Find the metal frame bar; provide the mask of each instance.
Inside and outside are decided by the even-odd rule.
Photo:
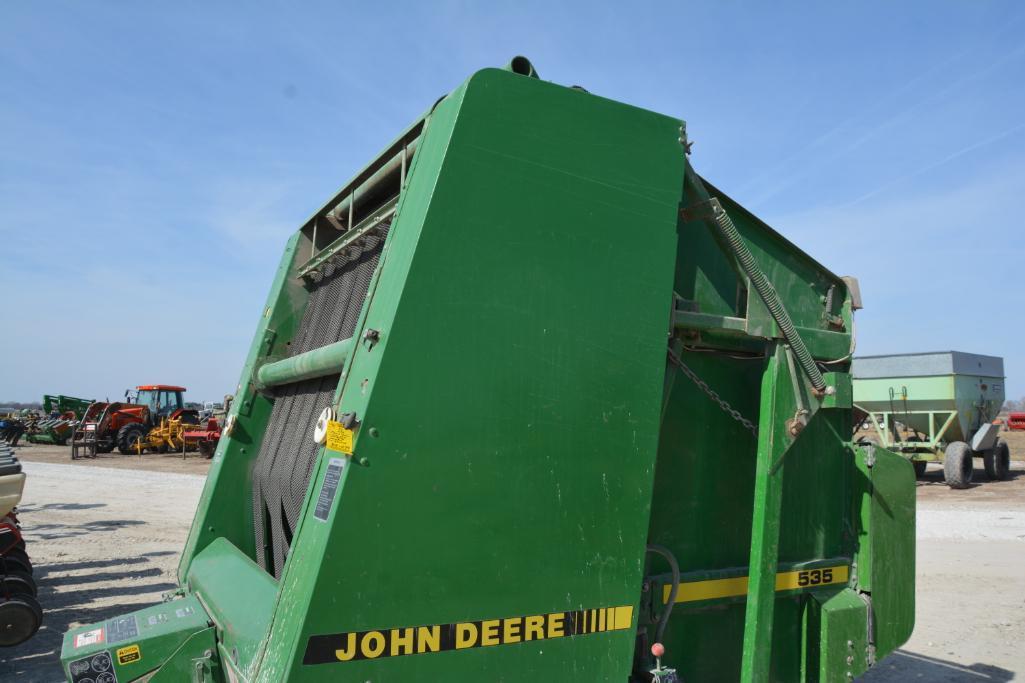
[[[752,321],[748,318],[696,312],[678,309],[673,311],[673,324],[675,328],[704,332],[712,332],[732,334],[738,337],[762,337],[752,329]],[[818,356],[833,357],[827,352],[835,346],[849,348],[848,334],[844,332],[798,327],[798,332],[804,339],[813,354]]]
[[[344,250],[363,237],[369,232],[377,228],[395,214],[398,202],[398,197],[394,197],[353,228],[345,233],[304,264],[298,271],[298,277],[303,278],[311,276],[330,259],[338,253]]]
[[[260,366],[256,373],[257,383],[264,387],[273,387],[293,383],[307,379],[340,373],[354,345],[353,339],[348,338],[307,352]]]
[[[855,406],[860,410],[866,413],[871,421],[882,446],[889,449],[908,450],[937,449],[944,436],[956,417],[958,412],[954,410],[948,411],[908,410],[895,413],[888,411],[870,411],[860,406]],[[890,426],[890,421],[902,415],[927,415],[929,420],[929,430],[928,441],[898,441],[891,438],[892,430]],[[945,420],[937,431],[935,427],[937,416],[945,416]],[[877,415],[882,415],[884,424],[880,425]]]
[[[774,610],[776,597],[775,582],[777,573],[783,485],[785,468],[782,458],[790,444],[785,432],[784,416],[789,409],[784,404],[782,393],[789,385],[784,343],[776,342],[774,351],[769,358],[762,376],[750,556],[749,588],[746,609],[740,679],[742,683],[760,683],[767,680],[771,659]]]

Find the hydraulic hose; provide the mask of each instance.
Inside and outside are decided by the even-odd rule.
[[[680,584],[680,572],[679,565],[675,557],[671,551],[663,546],[655,544],[649,544],[646,549],[648,553],[653,553],[661,556],[667,561],[670,566],[672,577],[672,583],[670,592],[666,606],[661,615],[656,630],[656,643],[662,643],[664,634],[666,628],[676,600]]]
[[[711,198],[710,203],[716,224],[721,235],[735,255],[738,261],[791,347],[798,362],[808,377],[816,393],[821,396],[826,390],[825,381],[815,361],[797,330],[772,284],[758,266],[752,254],[729,216],[717,199]]]

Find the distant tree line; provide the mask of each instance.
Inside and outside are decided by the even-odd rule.
[[[1025,396],[1018,400],[1006,400],[1003,407],[1003,412],[1025,412]]]
[[[43,405],[39,402],[26,402],[28,403],[11,401],[0,401],[0,410],[6,411],[27,409],[32,410],[41,410]]]

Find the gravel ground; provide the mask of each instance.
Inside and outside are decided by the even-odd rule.
[[[204,483],[204,476],[30,461],[28,448],[19,453],[28,476],[20,516],[39,587],[38,599],[44,610],[44,624],[34,637],[18,647],[0,651],[0,681],[39,682],[64,681],[58,660],[64,631],[77,624],[94,622],[159,601],[163,593],[176,588],[176,566]]]
[[[1025,651],[1020,640],[1025,631],[1025,463],[1014,461],[1009,481],[989,482],[979,462],[970,489],[950,490],[943,482],[941,465],[931,465],[918,486],[917,535],[916,628],[909,643],[860,680],[867,683],[906,681],[966,682],[1019,680],[1025,672]],[[1012,453],[1018,458],[1025,453],[1024,434],[1011,434]]]
[[[209,462],[203,458],[147,455],[140,458],[117,456],[71,462],[66,448],[31,446],[19,449],[28,477],[21,517],[40,588],[39,597],[45,611],[44,626],[33,639],[0,655],[0,681],[46,682],[63,680],[58,660],[63,633],[71,626],[101,620],[133,608],[157,602],[163,593],[174,588],[178,555],[185,541]],[[934,465],[919,484],[917,616],[916,630],[908,644],[861,679],[864,683],[1010,681],[1025,673],[1025,651],[1020,642],[1025,630],[1025,463],[1015,462],[1012,480],[988,483],[980,467],[975,473],[978,484],[965,491],[953,491],[942,484],[941,469]],[[1021,449],[1012,440],[1012,454],[1025,454],[1025,434],[1021,434]]]

